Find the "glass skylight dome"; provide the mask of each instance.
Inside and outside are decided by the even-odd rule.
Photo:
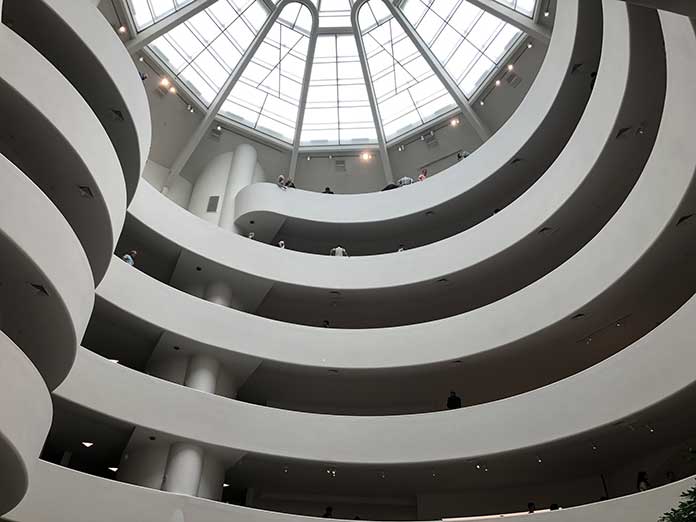
[[[524,37],[524,32],[487,11],[466,0],[405,0],[387,4],[392,0],[311,0],[319,13],[316,25],[308,3],[266,0],[208,0],[208,7],[190,17],[184,17],[146,48],[190,94],[206,109],[219,108],[218,117],[249,128],[291,146],[310,147],[360,145],[394,142],[411,130],[426,125],[441,116],[459,111],[463,102],[470,101]],[[182,10],[205,0],[127,0],[136,29],[141,32]],[[533,17],[538,0],[498,0],[499,4],[521,16]]]

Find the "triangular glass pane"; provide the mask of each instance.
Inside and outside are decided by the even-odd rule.
[[[301,146],[310,146],[368,144],[376,142],[376,133],[354,35],[319,35],[317,42],[300,142]]]
[[[291,144],[294,136],[301,93],[309,41],[308,31],[303,25],[309,12],[308,8],[298,3],[291,3],[284,8],[249,63],[221,110],[221,115]]]
[[[239,61],[268,15],[268,11],[261,0],[218,0],[215,4],[164,34],[149,45],[149,49],[155,53],[169,68],[173,76],[177,76],[195,96],[206,106],[210,105]],[[175,5],[184,7],[188,2],[183,0],[177,0]]]
[[[486,81],[494,71],[500,68],[502,60],[520,40],[524,33],[520,30],[465,0],[406,0],[400,4],[400,8],[410,23],[467,98],[471,98]],[[501,4],[525,14],[531,9],[532,14],[537,0],[496,0]]]
[[[391,140],[414,128],[427,123],[443,113],[456,107],[455,102],[401,26],[391,15],[384,14],[387,9],[382,0],[370,0],[361,7],[361,12],[367,10],[374,15],[366,19],[378,21],[367,28],[361,25],[359,29],[365,46],[367,62],[386,139]],[[437,18],[434,31],[443,24]],[[426,9],[421,9],[420,14],[426,13]]]

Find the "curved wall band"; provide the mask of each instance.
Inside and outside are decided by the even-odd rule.
[[[75,89],[53,66],[25,41],[4,25],[0,25],[0,117],[3,121],[16,122],[14,126],[4,126],[0,132],[0,151],[36,182],[59,208],[79,238],[89,258],[95,281],[99,282],[105,272],[125,218],[123,210],[126,205],[125,182],[119,161],[107,134],[92,110]],[[38,155],[35,146],[36,136],[43,136],[43,153]]]
[[[355,227],[359,237],[410,237],[417,244],[425,244],[468,228],[490,216],[495,208],[502,208],[526,190],[546,169],[561,151],[583,111],[589,92],[589,74],[596,69],[601,41],[601,10],[599,1],[582,2],[566,1],[556,14],[554,29],[546,57],[529,92],[513,115],[501,129],[466,159],[425,182],[392,191],[354,195],[327,195],[291,190],[286,195],[295,209],[302,208],[301,218],[324,224],[315,233],[337,236],[337,231]],[[235,208],[238,226],[247,231],[251,213],[261,210],[265,214],[254,216],[264,222],[268,230],[278,229],[283,223],[283,213],[273,206],[264,208],[269,199],[256,199],[256,184],[240,191]],[[435,210],[435,215],[430,218],[422,238],[416,239],[415,231],[420,229],[424,213]],[[443,235],[432,237],[433,231],[443,227]],[[581,68],[572,73],[575,64],[583,64]],[[268,240],[263,234],[257,239]],[[309,207],[296,207],[300,205],[307,203]]]
[[[183,495],[177,495],[94,477],[43,462],[37,468],[37,479],[26,500],[6,517],[10,522],[33,522],[50,518],[53,522],[93,522],[97,516],[100,522],[121,522],[125,520],[140,520],[148,522],[183,522],[191,520],[198,522],[219,522],[223,520],[238,520],[242,522],[312,522],[318,518],[278,513],[225,504]],[[553,512],[542,512],[509,517],[511,521],[538,522],[653,522],[677,503],[681,492],[693,485],[693,477],[641,493]],[[492,517],[470,517],[465,522],[485,522]]]
[[[49,60],[72,84],[90,106],[108,134],[118,155],[125,179],[128,203],[134,195],[150,150],[151,128],[149,105],[139,74],[131,58],[116,33],[95,5],[90,2],[55,0],[4,0],[3,21]]]

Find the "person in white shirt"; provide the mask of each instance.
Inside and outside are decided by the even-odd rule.
[[[287,189],[285,181],[285,177],[281,174],[282,175],[279,175],[277,182],[278,187],[284,190],[286,190]]]
[[[248,238],[253,240],[255,236],[255,233],[253,232],[249,232],[248,234]]]
[[[414,183],[414,179],[408,176],[404,176],[397,181],[397,185],[401,187],[412,184]]]
[[[282,249],[286,248],[285,247],[285,242],[282,240],[281,239],[278,243],[278,247]]]
[[[336,248],[331,249],[330,254],[331,256],[342,257],[348,257],[348,255],[346,249],[339,245],[340,246],[334,247]]]

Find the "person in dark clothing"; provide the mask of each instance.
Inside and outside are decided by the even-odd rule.
[[[325,187],[324,191],[322,192],[325,194],[334,194],[330,187]]]
[[[642,471],[637,474],[637,491],[641,492],[650,489],[650,485],[648,479],[647,472]]]
[[[535,503],[533,502],[528,502],[527,506],[528,510],[528,513],[534,513],[536,509]]]
[[[333,518],[333,509],[331,506],[327,506],[325,512],[322,516],[322,518]]]
[[[394,184],[395,183],[390,183],[381,190],[384,191],[395,189],[398,188],[398,185]]]
[[[288,178],[285,183],[285,187],[292,188],[296,188],[294,183],[292,179]]]
[[[461,408],[462,405],[461,398],[457,396],[455,392],[451,391],[449,396],[447,400],[447,409],[451,410]]]
[[[560,508],[560,506],[558,504],[554,503],[550,505],[550,511],[559,510]]]

